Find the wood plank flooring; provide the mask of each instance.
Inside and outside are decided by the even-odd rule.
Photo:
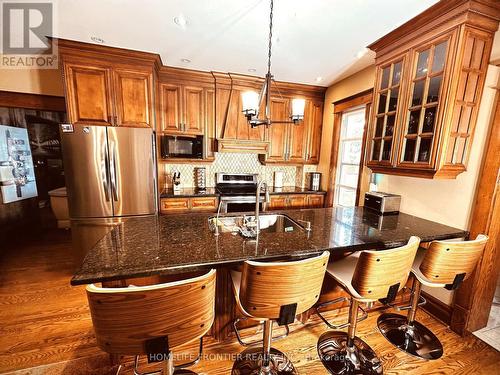
[[[66,375],[89,374],[113,374],[117,367],[110,365],[108,356],[96,347],[83,287],[70,287],[69,281],[76,266],[72,261],[70,234],[63,231],[49,231],[35,241],[21,238],[19,245],[2,246],[0,250],[0,374],[62,374]],[[500,374],[500,353],[472,335],[462,339],[441,323],[421,310],[417,319],[430,328],[443,342],[445,355],[437,361],[423,361],[407,355],[388,344],[375,326],[379,312],[370,313],[369,318],[358,325],[358,336],[371,345],[383,361],[385,374]],[[294,323],[290,337],[272,344],[276,348],[285,352],[294,363],[300,374],[327,374],[322,365],[317,359],[316,344],[318,337],[326,330],[326,326],[314,315],[306,325]],[[203,375],[229,374],[235,357],[243,348],[233,339],[223,344],[219,344],[208,337],[205,341],[204,359],[191,369]],[[127,358],[122,374],[131,374],[131,358]],[[345,310],[338,312],[330,312],[330,317],[338,316],[345,317]],[[190,345],[181,352],[193,352],[194,346]],[[255,327],[245,330],[248,335],[255,333]],[[155,368],[145,365],[144,370]]]

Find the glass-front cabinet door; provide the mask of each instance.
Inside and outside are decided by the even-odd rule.
[[[397,135],[395,130],[399,115],[399,109],[403,92],[401,85],[403,72],[405,61],[405,57],[400,57],[390,62],[377,68],[377,82],[375,94],[375,104],[372,111],[372,115],[368,155],[369,155],[368,165],[391,165],[394,158],[394,153],[397,148],[395,140]]]
[[[438,117],[442,116],[440,109],[442,100],[445,95],[445,76],[447,56],[450,43],[450,36],[436,41],[413,52],[410,87],[404,115],[398,161],[398,166],[408,168],[416,167],[420,168],[433,167],[435,162],[436,145],[439,135]]]

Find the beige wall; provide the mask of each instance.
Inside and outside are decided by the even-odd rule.
[[[0,91],[9,91],[26,93],[41,94],[57,96],[64,96],[62,78],[59,70],[53,69],[0,69]]]
[[[318,167],[318,171],[323,173],[322,184],[322,188],[326,190],[328,187],[328,176],[332,144],[334,115],[333,114],[334,109],[333,102],[343,99],[374,87],[373,86],[375,73],[375,67],[371,66],[363,70],[334,84],[327,89],[325,96],[325,102],[323,120],[322,139],[320,159]]]

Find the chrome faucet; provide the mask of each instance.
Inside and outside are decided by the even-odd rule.
[[[259,218],[260,214],[260,194],[262,190],[262,188],[264,188],[265,196],[263,203],[262,210],[266,212],[266,205],[270,202],[270,198],[269,191],[267,183],[262,180],[257,184],[256,197],[255,216],[255,230],[257,235],[260,231],[260,222]]]

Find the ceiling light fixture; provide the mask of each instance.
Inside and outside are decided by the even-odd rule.
[[[259,94],[253,91],[247,91],[242,93],[243,112],[246,117],[248,122],[252,128],[262,125],[268,126],[277,123],[291,123],[298,124],[304,117],[305,100],[297,98],[292,100],[292,112],[290,116],[290,121],[285,121],[281,120],[277,121],[271,119],[271,108],[270,104],[271,98],[271,86],[272,82],[276,83],[271,72],[271,61],[272,43],[273,37],[272,33],[273,19],[273,0],[270,0],[270,15],[269,32],[267,74],[266,74],[264,83]],[[264,118],[259,119],[259,109],[263,101],[265,101],[265,105]]]
[[[249,67],[248,72],[253,72],[251,73],[256,72],[256,69],[254,68],[250,68]]]
[[[186,19],[183,15],[179,15],[179,16],[174,17],[173,22],[174,20],[174,23],[182,28],[185,28],[187,24],[187,20]]]
[[[185,63],[189,63],[192,61],[186,58],[183,58],[182,57],[181,62]]]

